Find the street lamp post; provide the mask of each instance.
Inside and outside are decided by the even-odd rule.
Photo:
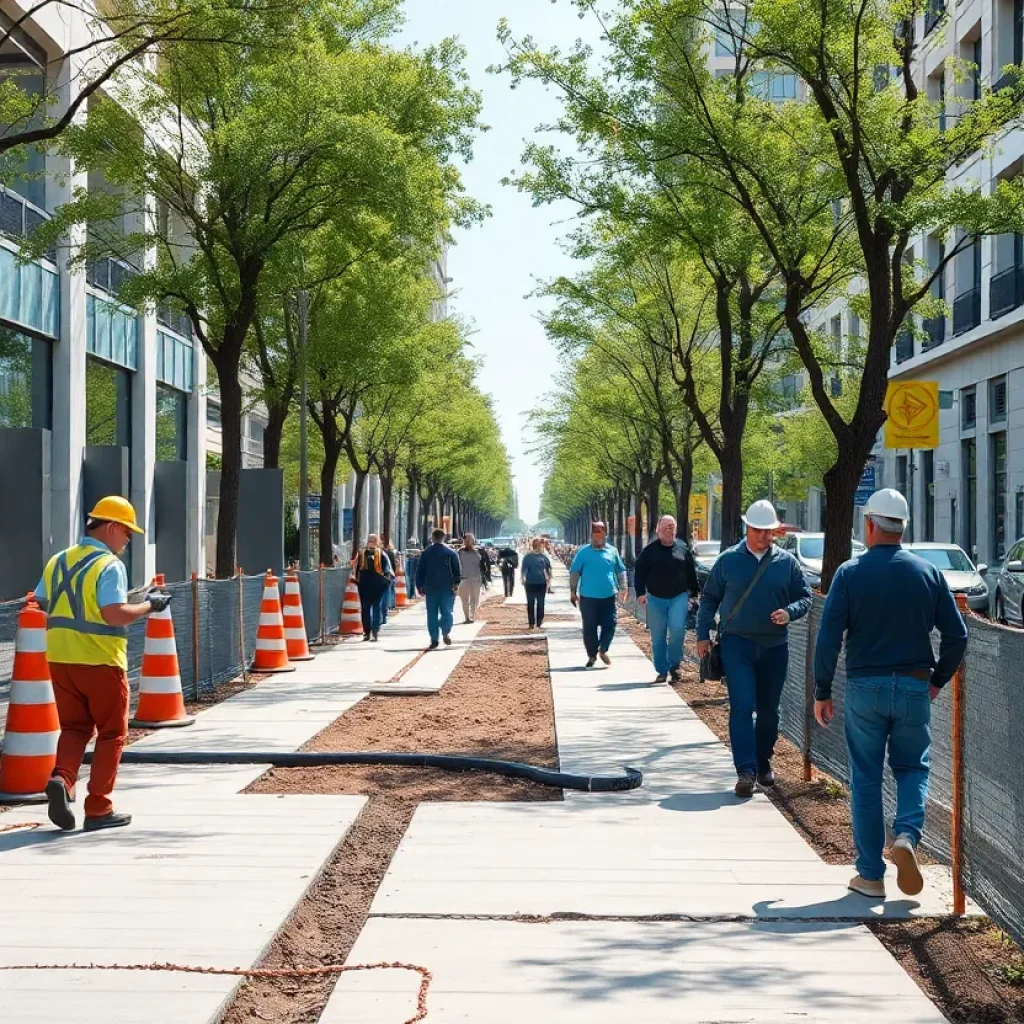
[[[309,507],[307,421],[308,411],[307,350],[308,318],[308,294],[305,289],[299,289],[297,296],[301,377],[300,428],[299,526],[300,566],[305,572],[310,569]],[[322,522],[319,529],[323,529]]]

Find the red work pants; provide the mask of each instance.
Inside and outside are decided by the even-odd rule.
[[[49,663],[61,728],[54,775],[62,780],[69,792],[73,791],[87,746],[95,731],[97,735],[84,811],[87,818],[105,816],[114,809],[110,797],[114,788],[120,759],[127,735],[129,707],[129,685],[126,673],[118,667]]]

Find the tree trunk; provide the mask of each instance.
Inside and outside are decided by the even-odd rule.
[[[634,560],[639,556],[643,548],[643,524],[642,509],[643,497],[642,490],[637,490],[635,497],[634,532],[633,543],[633,556]]]
[[[288,403],[276,403],[267,406],[268,419],[264,433],[264,468],[280,468],[280,459],[283,431],[289,411]]]
[[[408,547],[412,538],[417,534],[417,507],[419,498],[418,479],[414,474],[408,473],[409,485],[407,490],[408,496],[408,505],[406,511],[406,546]]]
[[[689,503],[693,485],[693,475],[694,475],[692,454],[688,448],[684,450],[683,457],[677,462],[678,472],[676,498],[677,537],[684,540],[690,545],[692,538],[689,520]]]
[[[625,493],[620,489],[616,491],[616,518],[614,526],[619,550],[623,552],[626,547],[625,536],[625,530],[626,514],[625,509],[626,497]]]
[[[730,439],[721,452],[720,464],[722,479],[721,514],[721,539],[722,550],[736,543],[742,535],[743,531],[741,520],[742,508],[742,456],[741,447],[742,435]]]
[[[321,526],[319,532],[319,563],[326,566],[333,566],[333,541],[331,527],[336,491],[335,484],[336,472],[343,446],[339,441],[329,444],[325,438],[324,449],[324,461],[320,472],[321,494]]]
[[[238,375],[238,360],[234,361],[233,372],[230,357],[226,353],[215,363],[218,373],[222,423],[222,457],[219,506],[216,539],[216,554],[215,573],[218,578],[228,578],[234,575],[237,568],[236,549],[240,476],[242,465],[242,390]]]
[[[392,502],[393,496],[393,477],[388,473],[380,475],[382,499],[382,532],[383,544],[385,549],[391,539]]]
[[[658,520],[660,516],[660,491],[661,475],[650,478],[648,489],[647,515],[648,535],[650,538],[655,533]]]
[[[866,433],[859,440],[856,433],[844,442],[839,440],[837,461],[824,475],[825,508],[824,523],[825,541],[821,583],[822,592],[827,593],[836,571],[842,563],[850,559],[855,495],[864,467],[873,446],[874,436]]]
[[[365,538],[362,533],[366,526],[362,521],[362,498],[368,473],[368,471],[355,468],[356,477],[353,506],[352,551],[353,556],[357,550],[365,546]]]

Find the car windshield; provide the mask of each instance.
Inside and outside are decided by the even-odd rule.
[[[816,559],[823,558],[824,538],[820,537],[805,537],[798,540],[799,552],[802,558]]]
[[[912,549],[914,554],[928,561],[941,570],[960,572],[975,572],[974,568],[964,552],[956,547],[945,548]]]
[[[720,553],[720,541],[699,541],[694,544],[694,553],[697,558],[716,556]]]

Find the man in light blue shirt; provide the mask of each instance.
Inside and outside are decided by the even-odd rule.
[[[128,583],[126,565],[118,558],[102,570],[97,582],[97,600],[101,608],[113,605],[123,605],[127,603]],[[111,549],[102,541],[86,534],[79,542],[82,547],[94,548],[107,554]],[[45,608],[47,601],[46,581],[43,577],[36,587],[34,593],[41,606]]]
[[[572,604],[579,607],[583,621],[583,636],[588,659],[586,665],[593,668],[598,655],[606,666],[610,664],[608,650],[614,637],[617,615],[616,596],[625,601],[627,590],[626,568],[617,550],[607,543],[607,526],[602,522],[593,522],[591,528],[591,543],[582,547],[577,551],[570,567],[570,599]]]

